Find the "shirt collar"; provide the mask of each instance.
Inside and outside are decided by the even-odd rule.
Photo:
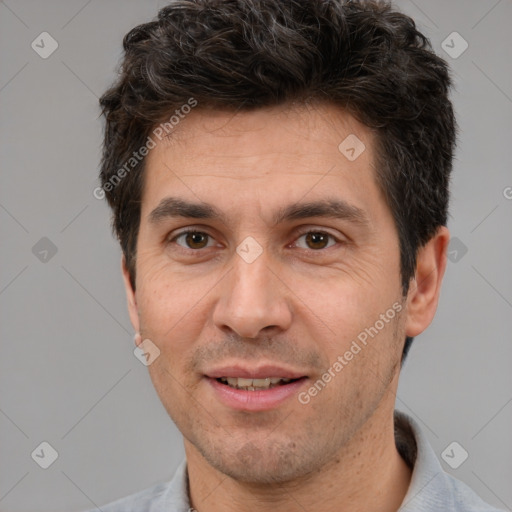
[[[413,471],[408,490],[402,502],[399,512],[436,512],[440,510],[452,510],[453,500],[453,491],[450,487],[450,477],[444,472],[436,455],[429,443],[424,433],[416,421],[409,416],[399,411],[395,411],[394,417],[395,425],[395,438],[398,451],[402,457]]]

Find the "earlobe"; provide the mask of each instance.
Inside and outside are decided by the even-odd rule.
[[[130,280],[130,275],[126,264],[126,260],[124,254],[123,255],[121,261],[121,267],[125,289],[127,300],[128,311],[130,317],[131,323],[136,333],[140,331],[140,326],[136,296],[135,290],[132,287]]]
[[[406,335],[412,337],[416,336],[425,330],[431,322],[435,314],[439,299],[442,281],[446,267],[447,258],[446,253],[450,236],[447,228],[443,225],[430,240],[418,251],[415,276],[410,285],[407,301]]]

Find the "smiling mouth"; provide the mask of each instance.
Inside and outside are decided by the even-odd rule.
[[[247,378],[225,377],[215,378],[218,382],[234,389],[238,389],[248,391],[262,391],[285,385],[303,379],[304,377],[297,379],[271,377],[255,379]]]

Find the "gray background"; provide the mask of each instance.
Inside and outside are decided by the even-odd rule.
[[[120,251],[110,232],[108,207],[92,195],[96,182],[102,127],[97,99],[113,79],[123,36],[132,26],[150,20],[165,2],[134,0],[8,0],[0,3],[0,75],[1,141],[0,214],[1,229],[0,302],[0,512],[79,511],[99,505],[170,478],[183,455],[180,435],[157,398],[145,367],[136,359],[120,273]],[[416,340],[402,375],[397,406],[420,421],[438,455],[454,440],[470,454],[458,469],[444,468],[473,487],[486,501],[512,511],[512,374],[510,367],[512,356],[512,236],[512,150],[511,0],[441,0],[425,2],[402,0],[395,4],[413,17],[430,38],[436,51],[451,63],[457,88],[453,96],[461,131],[453,179],[450,223],[454,241],[438,313],[432,326]],[[43,440],[49,442],[60,455],[45,471],[30,456]],[[60,44],[50,58],[42,59],[30,45],[45,30]],[[448,56],[440,45],[455,30],[470,46],[458,59]],[[447,43],[459,52],[462,40],[451,38]],[[43,237],[50,239],[58,251],[44,253],[48,243]]]

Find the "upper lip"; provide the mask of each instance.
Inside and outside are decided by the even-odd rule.
[[[252,367],[240,365],[231,365],[229,366],[217,367],[206,372],[205,373],[206,376],[217,379],[222,377],[262,379],[268,377],[292,379],[296,379],[307,376],[306,374],[279,366],[273,365],[267,365],[256,367]]]

